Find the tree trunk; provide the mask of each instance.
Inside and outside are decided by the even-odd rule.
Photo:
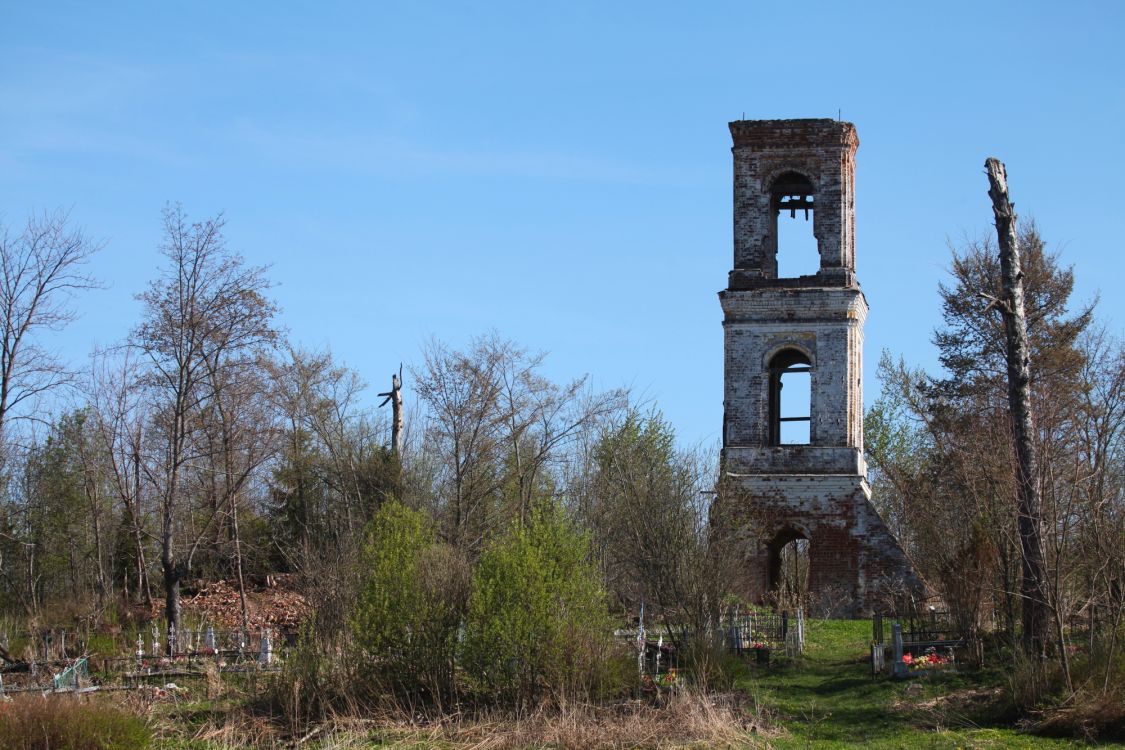
[[[244,632],[249,632],[248,609],[242,555],[237,503],[237,490],[232,487],[234,472],[231,462],[230,440],[226,437],[225,428],[223,444],[225,467],[224,489],[227,495],[230,518],[230,531],[232,535],[235,571],[239,595],[242,626]]]
[[[230,500],[232,522],[235,569],[240,605],[240,610],[243,630],[249,633],[248,609],[242,559],[237,511],[235,497],[232,493]]]
[[[90,502],[91,520],[95,543],[96,567],[96,574],[98,586],[98,599],[99,607],[104,609],[109,593],[108,578],[105,571],[103,542],[101,532],[99,499],[96,483],[92,488],[87,483],[87,496]]]
[[[169,655],[172,655],[173,637],[179,632],[181,624],[180,589],[182,568],[175,556],[173,545],[173,521],[174,502],[178,486],[178,461],[183,454],[183,411],[177,403],[171,454],[173,458],[169,473],[168,485],[164,490],[165,494],[162,511],[161,560],[165,589],[166,641]]]
[[[986,163],[998,239],[1003,289],[1003,298],[998,306],[1002,313],[1005,326],[1009,405],[1016,454],[1018,494],[1018,524],[1022,561],[1022,645],[1027,654],[1041,654],[1049,637],[1049,616],[1046,594],[1046,573],[1042,545],[1042,525],[1039,484],[1030,393],[1030,356],[1027,335],[1020,254],[1016,229],[1016,215],[1009,199],[1005,166],[995,158],[988,158]]]
[[[398,375],[392,374],[392,387],[390,391],[378,394],[379,397],[386,397],[380,406],[384,405],[389,401],[392,406],[392,422],[391,449],[394,455],[401,460],[401,448],[402,434],[404,430],[404,424],[402,390],[401,365]]]
[[[401,380],[394,379],[392,393],[392,419],[393,419],[391,448],[395,456],[401,458],[401,448],[402,434],[404,430],[403,403],[401,385]]]
[[[181,619],[180,594],[181,571],[178,565],[167,557],[162,560],[162,565],[165,588],[166,630],[165,638],[166,642],[166,649],[169,656],[173,653],[174,639],[180,631]]]
[[[27,545],[26,584],[28,609],[28,613],[33,616],[38,614],[38,605],[36,593],[35,576],[35,557],[36,543],[33,542]]]
[[[141,470],[140,455],[141,435],[140,426],[138,425],[133,457],[134,461],[133,504],[125,502],[130,515],[130,522],[133,539],[137,554],[137,577],[138,600],[143,589],[145,605],[151,609],[152,603],[152,595],[142,534],[140,517],[141,511]]]

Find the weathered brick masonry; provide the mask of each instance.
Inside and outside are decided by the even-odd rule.
[[[779,553],[784,544],[797,538],[809,539],[810,591],[825,605],[856,615],[869,611],[889,595],[923,590],[897,542],[870,503],[863,451],[862,350],[867,303],[855,275],[854,176],[858,139],[852,123],[822,120],[737,121],[729,124],[734,143],[734,264],[726,289],[718,294],[724,311],[725,375],[723,450],[725,514],[753,532],[747,537],[745,593],[758,602],[767,600],[776,578]],[[795,278],[777,278],[777,212],[811,209],[820,262],[817,274]],[[809,445],[780,445],[779,375],[786,366],[807,368],[810,380]]]

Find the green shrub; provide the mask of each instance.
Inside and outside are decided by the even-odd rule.
[[[147,747],[151,739],[151,732],[140,718],[115,707],[97,703],[81,703],[69,696],[29,696],[6,703],[0,703],[0,750],[137,750]]]
[[[453,693],[457,634],[465,609],[468,586],[467,565],[451,547],[437,542],[427,516],[390,501],[378,511],[372,520],[363,560],[365,573],[353,619],[353,632],[375,682],[397,696],[438,703]]]
[[[514,526],[485,550],[474,574],[463,649],[463,664],[478,688],[488,698],[523,708],[546,696],[560,697],[590,697],[613,688],[614,658],[611,623],[607,614],[606,595],[596,568],[591,562],[589,538],[575,527],[556,504],[538,506],[527,528]]]

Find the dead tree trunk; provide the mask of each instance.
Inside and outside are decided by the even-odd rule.
[[[403,408],[403,403],[401,391],[402,386],[401,365],[398,375],[392,374],[392,387],[391,391],[377,394],[385,398],[380,406],[384,405],[389,401],[392,406],[392,424],[391,447],[392,453],[401,460],[401,440],[404,427]]]
[[[1009,200],[1005,166],[996,158],[988,158],[986,163],[998,239],[1003,291],[1003,298],[995,305],[1002,311],[1005,327],[1009,407],[1016,454],[1018,495],[1018,524],[1022,561],[1022,644],[1028,654],[1041,654],[1049,636],[1049,622],[1046,592],[1046,574],[1042,543],[1042,524],[1039,481],[1030,393],[1030,356],[1027,334],[1021,264],[1014,207]]]

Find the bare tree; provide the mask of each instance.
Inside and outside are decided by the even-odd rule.
[[[325,545],[339,548],[348,536],[357,539],[364,522],[364,463],[375,444],[376,428],[359,407],[358,402],[365,385],[355,372],[337,364],[329,353],[312,353],[290,346],[286,357],[270,364],[271,392],[274,405],[285,424],[288,443],[286,450],[291,476],[281,483],[293,485],[282,493],[296,503],[297,516],[289,520],[296,522],[305,564],[312,546]],[[314,484],[330,491],[318,500],[309,492]]]
[[[201,445],[205,446],[203,464],[204,476],[200,478],[221,522],[217,524],[220,542],[224,535],[231,548],[230,560],[238,588],[243,628],[248,629],[249,625],[240,519],[241,501],[254,476],[274,454],[278,435],[273,425],[268,402],[265,373],[260,358],[251,355],[225,359],[220,351],[213,351],[207,361],[209,402],[202,414]]]
[[[72,382],[73,375],[63,363],[45,349],[36,339],[39,332],[59,329],[76,317],[70,303],[77,292],[98,286],[98,281],[83,272],[83,266],[101,246],[70,225],[68,214],[60,211],[32,216],[16,235],[0,221],[0,444],[3,444],[6,428],[25,402],[34,401],[53,389]]]
[[[386,429],[359,403],[364,383],[354,372],[336,363],[328,352],[307,352],[290,346],[284,355],[270,363],[271,397],[283,434],[279,459],[274,465],[270,484],[275,522],[272,526],[276,550],[302,575],[305,592],[316,611],[318,633],[338,633],[348,626],[352,602],[361,572],[359,562],[367,520],[387,497],[401,495],[402,474],[398,457],[385,448]]]
[[[563,460],[570,443],[577,440],[583,432],[608,417],[623,412],[627,405],[627,394],[622,388],[600,393],[591,392],[586,386],[587,377],[582,377],[560,386],[538,373],[546,354],[528,352],[491,336],[484,342],[500,355],[498,373],[500,388],[498,404],[507,452],[507,462],[517,515],[522,525],[529,519],[532,501],[541,488],[544,472],[551,462]]]
[[[1125,473],[1122,469],[1125,464],[1125,346],[1099,329],[1093,329],[1081,342],[1086,355],[1080,406],[1073,415],[1076,455],[1080,468],[1075,471],[1078,480],[1064,483],[1065,490],[1078,492],[1077,507],[1071,518],[1064,513],[1056,513],[1074,524],[1068,570],[1071,580],[1068,597],[1085,621],[1090,649],[1104,665],[1100,687],[1104,694],[1113,689],[1111,678],[1115,664],[1121,663],[1117,655],[1122,621],[1125,615],[1125,548]]]
[[[447,539],[464,549],[475,550],[491,530],[510,519],[527,522],[534,499],[558,493],[557,486],[567,479],[561,470],[594,426],[626,406],[626,393],[620,389],[594,394],[582,377],[560,386],[541,374],[545,353],[532,353],[492,333],[474,338],[466,351],[453,351],[436,340],[424,351],[425,366],[413,372],[419,397],[428,409],[427,445],[439,458],[444,507],[438,512],[445,517]]]
[[[132,349],[125,348],[117,352],[95,352],[86,394],[92,413],[93,428],[98,434],[109,476],[109,483],[123,510],[124,521],[131,539],[136,567],[136,597],[151,605],[152,597],[146,555],[145,511],[142,502],[141,464],[143,429],[147,414],[138,383],[137,363]]]
[[[164,210],[164,243],[161,250],[169,265],[139,298],[145,305],[145,317],[132,339],[147,360],[145,383],[155,404],[153,430],[159,446],[148,472],[159,493],[158,509],[161,562],[165,587],[166,619],[170,634],[180,629],[180,586],[198,548],[219,510],[218,506],[188,534],[194,538],[181,545],[177,538],[177,516],[187,500],[183,479],[186,467],[200,456],[199,411],[214,400],[214,379],[208,376],[211,368],[273,343],[277,335],[271,324],[277,307],[264,296],[269,287],[263,267],[246,267],[241,257],[227,250],[222,234],[222,216],[190,225],[179,205]]]
[[[450,543],[462,550],[478,551],[495,520],[495,506],[503,481],[500,465],[502,453],[502,415],[500,410],[501,382],[499,374],[503,365],[504,353],[484,339],[477,339],[469,352],[452,351],[442,343],[433,340],[424,353],[424,366],[412,371],[418,394],[429,410],[428,443],[438,452],[444,471],[444,534]]]

